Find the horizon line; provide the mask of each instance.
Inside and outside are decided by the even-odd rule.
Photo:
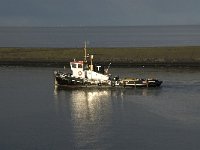
[[[89,27],[162,27],[177,26],[200,26],[200,24],[186,24],[174,25],[171,24],[167,25],[79,25],[69,26],[65,25],[67,26],[62,25],[50,26],[40,26],[36,25],[30,26],[31,25],[22,26],[24,25],[9,26],[11,25],[7,26],[3,25],[3,26],[0,25],[0,27],[18,27],[21,28],[19,27],[30,28],[28,27],[32,28],[34,27],[38,28],[36,27],[41,28],[53,28],[62,27],[60,28],[64,27],[63,28],[67,27],[71,28],[69,27],[73,28],[74,26],[74,28]]]

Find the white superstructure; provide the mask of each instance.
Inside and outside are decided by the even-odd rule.
[[[104,67],[102,66],[94,66],[98,69],[96,70],[94,70],[93,62],[94,56],[92,55],[87,54],[86,44],[85,42],[84,53],[84,60],[82,61],[78,61],[74,60],[73,62],[70,62],[71,72],[72,70],[72,76],[76,78],[79,78],[92,81],[97,81],[101,83],[102,82],[107,81],[109,80],[109,76],[107,74],[108,68],[105,72],[104,70],[100,72],[100,68],[102,70],[103,68],[100,67]],[[90,59],[90,63],[87,62],[87,58],[89,57]]]
[[[72,75],[73,77],[85,79],[90,80],[95,80],[101,82],[109,80],[109,76],[105,74],[100,73],[93,70],[93,64],[91,68],[91,65],[87,66],[89,65],[83,61],[75,61],[75,60],[72,62],[70,62],[70,66],[72,71]],[[97,66],[98,70],[101,66]]]

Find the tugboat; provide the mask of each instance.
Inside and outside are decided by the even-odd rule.
[[[120,79],[119,76],[112,77],[112,75],[108,73],[111,63],[107,66],[99,65],[93,65],[93,61],[94,55],[91,55],[87,54],[86,44],[85,42],[84,53],[84,59],[80,61],[76,61],[74,58],[74,61],[70,62],[71,73],[67,73],[59,71],[54,71],[55,81],[55,85],[58,86],[62,86],[70,88],[80,88],[80,87],[84,88],[95,87],[118,88],[139,87],[158,87],[163,83],[157,79],[152,79],[132,78],[126,78]],[[88,57],[90,60],[90,62],[88,62]]]

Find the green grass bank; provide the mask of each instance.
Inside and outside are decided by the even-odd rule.
[[[200,67],[200,46],[192,46],[188,47],[154,47],[132,48],[88,48],[88,54],[94,54],[94,62],[103,62],[107,63],[111,61],[114,66],[138,66],[142,65],[147,66],[177,66]],[[48,65],[54,65],[58,66],[67,65],[74,59],[82,59],[84,53],[82,48],[0,48],[0,65]]]

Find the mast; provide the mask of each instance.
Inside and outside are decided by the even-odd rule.
[[[86,43],[87,44],[85,40],[84,54],[84,62],[87,63],[87,52],[86,45],[87,47]]]

